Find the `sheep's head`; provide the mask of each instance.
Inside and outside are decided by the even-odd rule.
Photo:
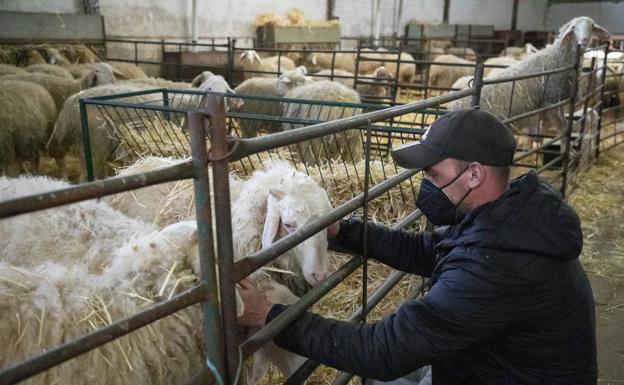
[[[317,58],[315,53],[313,52],[306,52],[303,56],[303,62],[306,67],[310,67],[318,65],[317,64]]]
[[[267,213],[262,238],[262,247],[267,248],[277,239],[299,230],[311,222],[328,213],[331,209],[327,196],[319,186],[317,194],[308,194],[315,202],[310,202],[298,194],[288,194],[280,190],[270,190],[267,200]],[[305,279],[309,284],[316,286],[326,278],[329,268],[329,259],[327,249],[327,234],[325,229],[298,245],[293,249],[296,260],[301,269]]]
[[[92,68],[85,76],[82,80],[81,88],[84,89],[103,85],[114,84],[118,78],[123,79],[123,74],[113,69],[113,67],[106,63],[95,63]]]
[[[284,95],[290,90],[303,85],[308,84],[312,82],[306,75],[305,67],[301,66],[293,70],[283,72],[279,77],[276,86],[276,90],[279,94]]]
[[[213,75],[206,80],[201,83],[198,87],[200,91],[208,93],[235,94],[235,91],[231,89],[228,83],[222,76],[218,75]],[[240,108],[244,103],[243,99],[232,97],[226,97],[226,102],[229,107],[233,107]]]
[[[204,71],[193,79],[191,83],[191,87],[194,88],[199,88],[202,83],[203,83],[214,76],[214,74],[210,71]]]
[[[247,63],[252,64],[255,62],[261,63],[262,61],[258,53],[254,50],[246,50],[241,54],[240,58],[243,63]]]
[[[559,36],[557,40],[560,42],[570,43],[575,41],[584,48],[590,44],[593,36],[595,35],[599,41],[607,40],[609,36],[609,32],[605,29],[594,22],[591,18],[582,16],[572,19],[561,28]]]

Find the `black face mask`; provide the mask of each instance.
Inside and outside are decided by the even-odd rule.
[[[469,167],[468,166],[447,184],[441,187],[437,187],[434,183],[427,179],[423,179],[417,200],[416,205],[432,224],[437,226],[444,225],[452,225],[457,223],[459,219],[457,211],[457,207],[468,195],[473,189],[469,189],[464,195],[457,204],[454,204],[442,190],[447,187],[458,179]]]

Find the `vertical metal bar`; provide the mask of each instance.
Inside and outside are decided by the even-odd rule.
[[[235,51],[236,39],[232,39],[228,36],[228,48],[229,52],[228,59],[228,64],[227,71],[228,81],[234,88],[233,81],[234,61],[235,55]]]
[[[208,158],[206,146],[205,121],[205,114],[197,111],[187,112],[194,171],[194,189],[196,206],[197,234],[202,284],[206,286],[209,292],[217,292],[217,284],[212,227],[212,221],[210,189],[207,166]],[[202,303],[205,352],[206,357],[216,368],[223,379],[225,372],[223,359],[225,351],[222,344],[221,325],[221,320],[218,301],[215,297],[213,300]]]
[[[169,107],[169,95],[168,90],[165,89],[163,92],[163,106],[167,108]],[[164,111],[164,117],[166,121],[170,121],[170,113],[168,109]]]
[[[136,40],[134,43],[134,57],[135,65],[138,66],[138,43]]]
[[[566,194],[568,175],[571,136],[573,125],[573,115],[574,113],[578,90],[579,64],[582,53],[580,45],[577,45],[574,67],[574,79],[569,107],[569,115],[567,125],[566,134],[564,138],[564,156],[562,160],[562,182],[560,190],[563,199],[566,199]]]
[[[229,184],[229,162],[226,155],[228,151],[224,96],[206,95],[205,107],[210,116],[212,166],[217,242],[220,296],[226,356],[226,369],[227,375],[224,379],[225,383],[232,383],[235,379],[238,363],[238,343],[237,328],[232,326],[237,324],[234,269],[234,254],[233,250],[231,216]]]
[[[94,173],[92,157],[91,145],[89,129],[87,112],[86,111],[86,105],[83,99],[79,99],[79,108],[80,112],[82,133],[83,143],[83,148],[84,152],[87,175],[87,181],[94,181]]]
[[[598,119],[597,127],[596,146],[595,156],[598,160],[600,153],[600,141],[602,125],[603,114],[605,101],[605,88],[607,68],[607,56],[609,52],[609,45],[607,45],[605,49],[605,54],[603,59],[602,68],[602,76],[601,83],[602,87],[600,93],[600,101]]]
[[[592,57],[591,59],[590,74],[584,97],[583,107],[583,111],[581,119],[581,123],[577,140],[579,144],[578,147],[578,152],[580,156],[583,150],[583,137],[585,133],[586,119],[587,110],[589,105],[590,99],[590,94],[592,94],[594,80],[596,67],[596,58]],[[580,170],[582,156],[579,159],[578,166]]]
[[[370,179],[370,156],[371,134],[371,124],[367,125],[365,161],[364,186],[363,196],[364,200],[363,213],[363,220],[364,224],[363,229],[363,238],[362,261],[363,268],[362,291],[362,323],[366,323],[368,310],[367,308],[368,294],[367,285],[368,287],[368,254],[367,250],[368,244],[368,195]],[[362,384],[366,384],[366,377],[361,377]]]
[[[484,67],[483,63],[478,63],[475,68],[474,79],[474,86],[476,89],[475,93],[471,96],[471,106],[474,108],[478,108],[480,104],[481,91],[483,86],[483,79]]]

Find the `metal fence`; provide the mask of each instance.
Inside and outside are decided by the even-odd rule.
[[[552,110],[567,108],[568,117],[565,130],[547,139],[544,133],[532,133],[530,148],[521,148],[514,161],[556,181],[564,195],[573,173],[581,163],[576,154],[583,151],[574,149],[577,141],[582,148],[590,108],[598,107],[597,133],[590,135],[590,144],[597,154],[615,144],[606,144],[609,141],[621,144],[624,134],[618,130],[618,119],[602,122],[606,71],[603,71],[599,85],[595,85],[596,73],[606,67],[606,58],[600,68],[594,60],[592,72],[579,76],[580,56],[573,66],[495,81],[483,81],[483,65],[479,65],[471,88],[406,105],[382,108],[361,103],[359,106],[321,105],[322,108],[353,108],[351,116],[324,121],[314,114],[280,122],[286,130],[228,141],[228,131],[240,132],[242,126],[257,119],[272,122],[277,118],[270,115],[255,116],[231,111],[226,115],[221,96],[161,90],[124,96],[149,96],[150,99],[140,103],[121,103],[113,97],[81,100],[86,152],[90,142],[87,108],[107,115],[107,124],[142,134],[154,129],[144,116],[166,127],[173,127],[186,139],[188,130],[191,160],[141,175],[103,179],[62,190],[0,203],[0,219],[160,183],[194,177],[201,271],[200,283],[187,292],[149,307],[147,310],[1,371],[0,384],[14,384],[193,304],[203,303],[205,353],[225,383],[233,383],[239,365],[239,352],[246,358],[267,342],[360,266],[367,266],[367,256],[356,256],[264,328],[239,345],[234,328],[221,325],[235,325],[234,284],[256,270],[343,217],[359,211],[365,222],[370,220],[370,205],[392,190],[413,186],[418,170],[393,169],[386,153],[376,158],[372,150],[373,131],[407,136],[391,137],[391,143],[417,139],[430,118],[443,114],[442,104],[470,97],[470,105],[478,105],[486,87],[508,83],[511,100],[518,86],[515,84],[534,79],[551,78],[574,70],[572,96],[515,116],[510,107],[505,123],[512,124]],[[354,129],[361,140],[365,166],[360,188],[327,215],[234,264],[233,257],[228,173],[248,161],[249,171],[260,162],[278,155],[294,163],[302,163],[300,169],[312,170],[322,163],[306,169],[302,162],[290,155],[301,150],[295,147],[319,139],[322,148],[328,145],[323,142]],[[350,317],[352,321],[366,320],[366,315],[400,281],[402,273],[392,273],[376,292],[366,295],[366,275],[363,278],[363,306]],[[402,215],[390,217],[389,224],[403,229],[421,218],[421,213],[413,209]],[[525,159],[543,152],[558,141],[562,144],[553,159],[525,165]],[[289,384],[301,384],[318,365],[310,360],[286,381]],[[375,161],[385,162],[393,172],[378,181],[372,180],[370,165]],[[214,251],[219,255],[219,300],[217,299]],[[211,192],[214,200],[217,244],[213,244]],[[278,101],[312,110],[313,101]],[[211,377],[209,369],[192,377],[191,383],[198,383]],[[334,382],[343,385],[352,375],[342,374]],[[209,162],[212,167],[213,183],[210,186],[206,166]],[[571,118],[581,105],[582,114],[576,122]],[[337,165],[348,166],[339,153]],[[578,95],[579,88],[587,91]]]

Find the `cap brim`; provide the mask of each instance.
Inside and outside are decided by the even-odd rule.
[[[409,169],[426,168],[444,159],[445,157],[426,148],[419,140],[415,142],[409,143],[400,146],[394,149],[391,154],[396,164],[401,167]]]

